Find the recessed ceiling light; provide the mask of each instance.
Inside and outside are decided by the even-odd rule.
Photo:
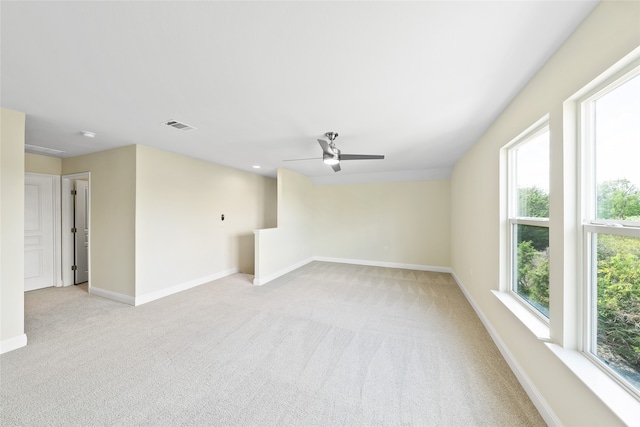
[[[87,131],[81,131],[80,133],[84,136],[90,138],[94,138],[96,137],[96,133],[95,132]]]
[[[259,165],[253,165],[252,167],[255,169],[259,169],[262,167]]]

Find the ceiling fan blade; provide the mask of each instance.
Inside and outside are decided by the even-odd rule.
[[[333,155],[333,153],[331,149],[330,148],[329,143],[323,140],[319,139],[317,139],[322,148],[324,153],[330,154]]]
[[[298,161],[309,160],[322,160],[322,158],[319,158],[315,157],[313,158],[309,158],[291,159],[286,159],[282,161],[284,162]]]
[[[340,154],[339,158],[341,159],[339,160],[358,160],[377,159],[384,159],[385,155],[372,155],[350,154]]]
[[[336,172],[337,172],[341,170],[340,165],[338,162],[337,164],[333,165],[331,165],[331,166],[335,173]]]

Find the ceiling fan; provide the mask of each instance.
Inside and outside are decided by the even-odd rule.
[[[338,132],[328,132],[324,134],[328,138],[329,142],[322,139],[317,140],[323,151],[323,155],[322,159],[325,164],[330,165],[335,173],[341,170],[340,165],[340,161],[345,160],[359,160],[384,159],[384,155],[344,154],[335,146],[335,140],[338,136]],[[286,160],[284,161],[312,160],[310,159],[293,159],[291,160]]]

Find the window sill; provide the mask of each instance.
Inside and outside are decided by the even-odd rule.
[[[554,343],[544,343],[585,385],[606,406],[626,425],[637,425],[639,421],[638,414],[640,414],[640,401],[622,386],[597,366],[583,354],[578,351],[566,349]]]
[[[506,308],[526,327],[527,327],[538,340],[546,342],[551,342],[549,326],[528,310],[517,300],[507,292],[493,291],[492,292],[498,300],[503,303]]]
[[[549,326],[528,310],[512,296],[506,292],[492,291],[498,300],[539,340],[544,342],[547,347],[588,389],[626,425],[637,425],[640,411],[640,401],[633,395],[579,351],[567,349],[551,342]]]

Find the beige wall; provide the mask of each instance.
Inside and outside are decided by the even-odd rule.
[[[24,158],[25,114],[2,108],[0,114],[0,265],[0,353],[26,344],[24,333]]]
[[[38,173],[54,175],[62,175],[62,159],[60,158],[48,156],[29,153],[25,153],[25,172]]]
[[[135,234],[136,166],[136,146],[129,146],[62,160],[62,175],[90,172],[91,210],[90,235],[90,283],[93,287],[130,297],[135,297]]]
[[[255,243],[256,260],[254,284],[263,284],[280,274],[311,259],[313,255],[312,229],[313,207],[313,185],[310,179],[304,176],[285,169],[279,169],[277,177],[277,228],[262,230],[257,231]]]
[[[429,181],[319,186],[315,186],[308,178],[285,169],[279,169],[278,174],[278,228],[258,231],[256,241],[256,284],[262,284],[316,257],[346,261],[361,261],[371,263],[420,266],[425,268],[448,269],[450,264],[450,181]]]
[[[450,267],[450,182],[443,181],[430,181],[319,186],[315,186],[313,219],[314,233],[314,256],[351,259],[437,267]]]
[[[564,151],[571,152],[563,143],[563,102],[635,48],[640,44],[640,2],[601,2],[561,48],[535,76],[478,141],[455,166],[451,181],[452,221],[452,268],[473,301],[528,378],[564,425],[619,425],[620,421],[573,373],[552,354],[544,343],[536,339],[490,292],[499,288],[500,272],[500,148],[546,114],[550,114],[551,150],[551,277],[552,317],[570,296],[563,294],[563,281],[571,275],[571,262],[563,256],[575,250],[565,238],[575,231],[563,224],[574,202],[565,197],[563,179],[570,180],[573,171],[563,169],[574,161],[571,157],[564,158]],[[553,341],[571,345],[573,341],[565,335],[571,327],[556,316],[551,330]]]
[[[137,146],[136,191],[136,296],[142,296],[188,282],[198,281],[216,274],[236,270],[249,274],[254,273],[254,239],[253,230],[275,226],[276,181],[272,179],[143,146]],[[223,213],[226,220],[220,221]]]

